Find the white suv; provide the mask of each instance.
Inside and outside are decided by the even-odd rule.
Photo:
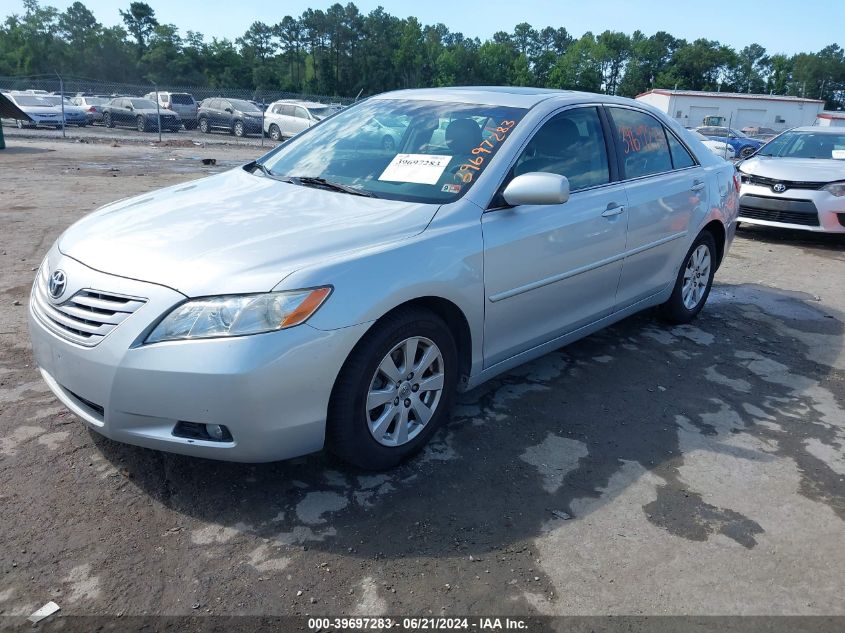
[[[280,100],[271,104],[265,113],[264,126],[264,132],[274,140],[278,141],[289,138],[314,125],[321,120],[339,111],[339,107],[320,103],[298,100]]]

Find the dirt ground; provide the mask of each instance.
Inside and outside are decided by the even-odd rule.
[[[89,211],[113,200],[219,171],[258,156],[260,147],[159,147],[49,141],[9,137],[0,166],[0,615],[26,615],[53,599],[65,615],[376,614],[786,614],[845,615],[845,239],[756,229],[740,231],[703,313],[693,325],[669,328],[647,312],[547,356],[462,396],[451,421],[421,457],[387,474],[359,473],[325,455],[266,465],[239,465],[181,457],[113,443],[89,431],[54,399],[34,368],[25,325],[29,290],[39,260],[64,228]],[[216,158],[217,166],[203,166],[201,158]]]

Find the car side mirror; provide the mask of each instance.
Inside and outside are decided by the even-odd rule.
[[[570,193],[569,182],[567,178],[557,174],[542,172],[531,172],[514,177],[503,191],[502,196],[507,204],[512,206],[525,205],[551,205],[562,204],[568,201]]]
[[[228,113],[233,113],[233,109],[231,108],[227,108],[224,110]]]

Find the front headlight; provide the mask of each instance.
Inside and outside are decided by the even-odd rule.
[[[164,341],[248,335],[289,328],[305,322],[323,303],[331,292],[331,286],[313,289],[249,295],[231,295],[192,300],[177,306],[161,321],[147,338],[145,343],[154,343]]]
[[[845,181],[843,182],[839,182],[831,183],[821,188],[825,191],[837,197],[841,197],[845,196]]]

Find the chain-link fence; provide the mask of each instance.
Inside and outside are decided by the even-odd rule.
[[[181,138],[195,142],[231,142],[252,144],[261,146],[274,144],[280,138],[270,138],[266,116],[267,110],[280,100],[308,104],[294,113],[317,120],[313,112],[337,109],[355,102],[353,97],[318,95],[259,89],[117,83],[76,77],[40,75],[19,77],[0,76],[0,92],[9,93],[22,109],[36,121],[2,120],[8,134],[14,127],[41,135],[74,138],[94,138],[98,137],[151,140],[169,140]]]

